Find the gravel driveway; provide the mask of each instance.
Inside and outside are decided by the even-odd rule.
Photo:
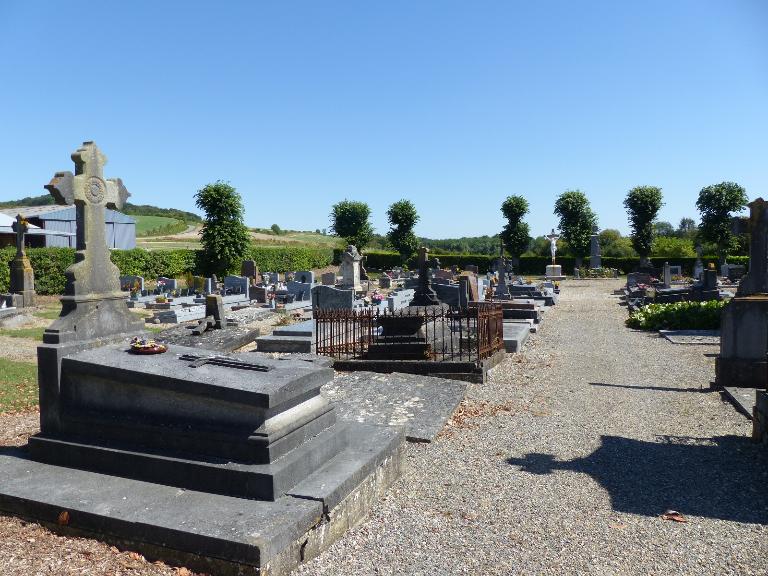
[[[543,325],[521,354],[510,357],[494,371],[490,383],[471,386],[459,414],[434,444],[409,444],[407,471],[367,520],[316,559],[300,567],[297,575],[443,574],[768,574],[768,449],[750,443],[750,423],[708,388],[714,374],[715,345],[680,346],[653,335],[624,328],[625,311],[611,294],[619,281],[565,282],[559,304],[547,312]],[[681,512],[688,522],[680,523],[659,518],[668,508]]]

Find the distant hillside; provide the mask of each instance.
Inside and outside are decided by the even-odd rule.
[[[123,208],[122,212],[129,215],[154,216],[170,218],[190,223],[198,223],[202,222],[202,218],[198,215],[190,212],[169,208],[161,208],[149,205],[138,205],[127,202]],[[11,208],[25,206],[41,206],[54,204],[54,199],[49,193],[34,197],[26,197],[19,200],[0,202],[0,209],[5,208]]]

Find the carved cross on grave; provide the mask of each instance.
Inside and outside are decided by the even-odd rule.
[[[74,204],[76,213],[76,262],[66,270],[65,294],[62,300],[62,315],[45,333],[44,342],[49,343],[100,338],[141,329],[141,323],[129,313],[120,289],[119,270],[110,260],[110,253],[106,243],[105,222],[105,208],[118,209],[122,207],[129,194],[119,178],[107,179],[103,178],[103,167],[108,159],[93,142],[87,141],[71,155],[75,168],[74,176],[71,172],[58,172],[45,188],[51,193],[58,204]]]
[[[24,248],[24,243],[25,235],[30,227],[21,214],[18,214],[15,221],[12,225],[12,229],[16,234],[16,247],[17,249],[16,258],[22,258],[26,256]]]
[[[439,300],[435,292],[432,288],[428,266],[428,256],[429,250],[423,246],[419,248],[418,264],[419,262],[419,282],[413,298],[410,303],[411,306],[427,306],[440,304]]]

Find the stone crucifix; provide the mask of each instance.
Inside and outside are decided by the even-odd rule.
[[[108,159],[98,148],[94,142],[87,141],[71,155],[75,168],[75,174],[59,171],[45,188],[51,193],[58,204],[74,204],[76,213],[76,251],[75,263],[67,269],[65,292],[62,298],[62,314],[44,334],[44,343],[57,343],[101,338],[143,329],[141,322],[131,315],[124,301],[124,294],[120,291],[119,270],[111,261],[109,249],[106,243],[105,220],[105,208],[120,209],[130,195],[120,179],[104,179],[103,168]]]
[[[24,250],[25,235],[29,228],[27,222],[20,213],[16,218],[12,225],[12,229],[16,234],[16,246],[17,252],[10,264],[10,291],[13,296],[12,298],[13,304],[16,308],[34,306],[35,302],[34,272]]]
[[[552,265],[556,264],[555,263],[557,248],[556,242],[561,237],[557,234],[556,234],[554,229],[552,229],[551,234],[546,236],[550,243],[550,249],[552,261]]]

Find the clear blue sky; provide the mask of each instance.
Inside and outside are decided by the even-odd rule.
[[[403,197],[413,200],[422,217],[416,233],[431,237],[497,234],[503,223],[498,207],[508,194],[523,194],[532,205],[528,220],[535,236],[557,224],[552,213],[555,197],[567,188],[585,190],[603,226],[628,231],[622,201],[627,189],[642,184],[661,186],[666,204],[660,218],[675,223],[683,216],[697,217],[694,205],[700,187],[730,179],[742,184],[751,198],[768,194],[768,2],[760,0],[497,2],[406,1],[110,2],[7,0],[0,3],[0,200],[40,194],[55,170],[72,170],[69,154],[84,140],[95,140],[110,159],[105,176],[121,176],[136,202],[193,210],[193,192],[214,179],[229,180],[243,196],[248,225],[312,230],[327,227],[331,204],[346,198],[369,202],[377,231],[385,233],[387,205]]]

